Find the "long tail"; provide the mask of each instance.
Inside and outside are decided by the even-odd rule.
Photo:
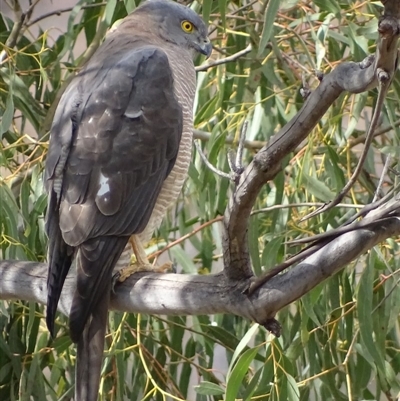
[[[98,397],[105,337],[107,321],[109,300],[109,293],[111,289],[111,278],[108,290],[96,305],[96,309],[92,311],[91,315],[77,344],[77,358],[75,374],[75,401],[96,401]]]
[[[119,237],[109,236],[92,239],[80,245],[76,256],[77,278],[77,288],[72,303],[69,322],[70,328],[70,335],[73,341],[78,344],[77,351],[76,380],[75,401],[97,401],[98,393],[107,320],[112,276],[113,269],[130,237]]]

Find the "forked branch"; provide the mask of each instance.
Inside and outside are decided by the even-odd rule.
[[[308,97],[300,111],[259,151],[241,176],[240,181],[230,199],[229,204],[224,216],[224,234],[223,239],[224,261],[224,271],[228,278],[235,281],[244,281],[253,275],[249,255],[247,230],[251,210],[262,186],[274,178],[281,169],[281,164],[285,157],[295,150],[317,124],[334,101],[345,91],[352,93],[360,93],[376,87],[379,83],[379,73],[388,72],[391,81],[397,65],[397,44],[400,31],[399,23],[400,19],[400,8],[395,0],[387,0],[384,4],[386,9],[379,23],[379,39],[376,54],[369,57],[360,63],[343,63],[330,73],[324,76],[318,88]],[[264,276],[259,278],[254,285],[258,287],[271,277],[267,271]]]

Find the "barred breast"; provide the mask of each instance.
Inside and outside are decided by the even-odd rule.
[[[169,207],[177,200],[187,175],[188,170],[191,158],[193,130],[193,104],[196,86],[196,77],[193,62],[190,54],[186,51],[176,51],[176,46],[169,51],[166,51],[173,72],[174,78],[175,91],[183,112],[183,128],[182,137],[176,162],[168,177],[165,180],[148,224],[145,229],[139,236],[142,243],[146,243],[150,240],[154,230],[158,228]]]
[[[176,95],[181,106],[183,114],[183,128],[181,141],[176,162],[169,175],[165,180],[148,223],[146,227],[142,233],[136,235],[144,245],[149,242],[154,232],[160,225],[167,211],[174,203],[178,198],[186,178],[191,158],[193,134],[193,105],[196,87],[196,76],[191,55],[186,51],[181,50],[177,51],[176,46],[167,49],[163,46],[166,52],[173,72]],[[115,266],[114,272],[129,265],[133,251],[129,241]]]

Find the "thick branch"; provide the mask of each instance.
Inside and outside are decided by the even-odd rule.
[[[294,151],[299,144],[306,138],[335,100],[345,91],[352,93],[359,93],[373,88],[378,85],[377,70],[390,73],[395,70],[397,55],[397,41],[399,33],[400,8],[398,1],[392,0],[383,1],[385,9],[382,17],[379,22],[379,38],[375,57],[371,56],[360,63],[342,63],[334,70],[323,78],[319,86],[307,99],[300,111],[275,135],[271,139],[267,145],[260,150],[243,174],[239,183],[230,199],[224,217],[223,251],[224,257],[224,270],[227,277],[233,280],[238,281],[251,277],[253,274],[250,261],[247,232],[250,213],[260,190],[263,185],[274,178],[281,169],[281,163],[285,156]]]
[[[252,273],[248,251],[247,236],[248,218],[260,190],[265,183],[274,178],[281,169],[281,163],[285,156],[294,151],[320,120],[328,109],[344,90],[354,93],[365,91],[376,86],[377,82],[374,71],[374,66],[371,58],[367,67],[360,63],[344,63],[340,65],[332,72],[324,77],[320,85],[308,98],[299,113],[273,137],[266,146],[261,149],[254,158],[243,174],[230,202],[224,217],[225,234],[223,238],[225,271],[230,279],[239,280],[244,277],[250,277]]]
[[[299,298],[327,278],[334,274],[360,255],[387,238],[400,234],[400,218],[387,219],[383,225],[380,221],[366,229],[362,229],[342,235],[286,273],[274,277],[250,296],[246,294],[233,282],[225,278],[224,274],[200,275],[137,273],[116,288],[116,292],[112,298],[111,307],[120,311],[170,315],[186,315],[224,313],[236,314],[263,324],[284,306]],[[0,261],[0,299],[20,299],[34,301],[44,304],[46,300],[47,265],[42,263],[14,261]],[[75,278],[73,272],[67,277],[58,309],[65,314],[68,314],[75,285]]]

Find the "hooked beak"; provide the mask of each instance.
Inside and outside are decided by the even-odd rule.
[[[210,57],[212,50],[212,45],[209,39],[207,37],[200,46],[199,44],[199,52],[206,56],[208,58]]]

